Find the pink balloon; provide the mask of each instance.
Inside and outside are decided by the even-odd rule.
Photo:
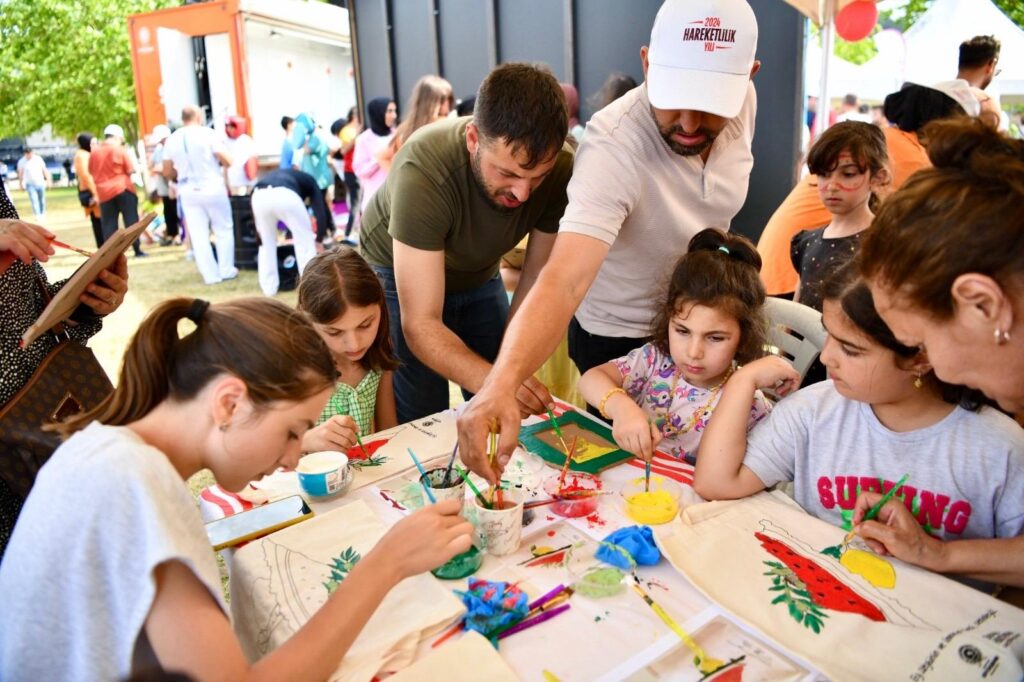
[[[847,41],[852,42],[859,41],[869,36],[878,19],[878,9],[874,0],[855,0],[844,7],[837,15],[835,19],[835,25],[838,35]]]

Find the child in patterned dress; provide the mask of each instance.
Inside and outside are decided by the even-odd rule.
[[[759,277],[761,260],[753,244],[745,238],[709,227],[693,237],[686,253],[675,264],[664,303],[652,325],[651,341],[620,358],[588,370],[578,384],[583,397],[613,423],[613,437],[620,447],[649,461],[655,448],[694,463],[702,434],[716,405],[723,385],[738,363],[746,363],[763,355],[767,328],[763,312],[765,291]],[[759,391],[752,400],[747,428],[751,428],[767,414],[771,405]]]
[[[366,434],[398,425],[391,373],[397,364],[393,353],[383,289],[374,272],[356,251],[346,246],[320,254],[310,261],[302,275],[298,292],[298,303],[330,350],[341,378],[315,426],[303,436],[303,452],[327,450],[347,451],[357,444],[357,434]]]

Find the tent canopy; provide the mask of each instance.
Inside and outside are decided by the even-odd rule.
[[[784,0],[789,4],[794,7],[806,16],[817,25],[821,24],[819,9],[819,4],[820,0]],[[834,2],[836,6],[835,11],[836,13],[844,7],[855,0],[823,0],[826,2]]]
[[[905,34],[906,48],[906,62],[903,74],[905,80],[928,85],[937,82],[955,78],[958,66],[958,50],[960,43],[978,35],[993,35],[1002,43],[998,67],[1003,71],[989,86],[988,91],[997,94],[1024,94],[1024,32],[989,0],[936,0],[933,4]]]

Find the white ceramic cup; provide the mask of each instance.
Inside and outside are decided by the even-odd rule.
[[[503,490],[504,501],[508,509],[488,509],[481,505],[479,499],[474,496],[475,509],[478,521],[477,528],[481,543],[488,553],[498,556],[508,555],[516,551],[520,546],[523,522],[523,503],[520,490]]]

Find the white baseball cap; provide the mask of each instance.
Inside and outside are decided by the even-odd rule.
[[[666,0],[658,12],[653,26],[648,55],[647,87],[649,100],[654,107],[661,109],[701,111],[729,118],[739,115],[746,95],[757,44],[757,23],[753,11],[746,0]]]
[[[170,136],[171,132],[169,127],[164,124],[159,124],[154,127],[151,137],[154,141],[158,142],[163,140]]]
[[[105,127],[103,132],[104,136],[114,136],[119,138],[123,140],[125,139],[125,135],[122,127],[116,124],[111,124]]]

